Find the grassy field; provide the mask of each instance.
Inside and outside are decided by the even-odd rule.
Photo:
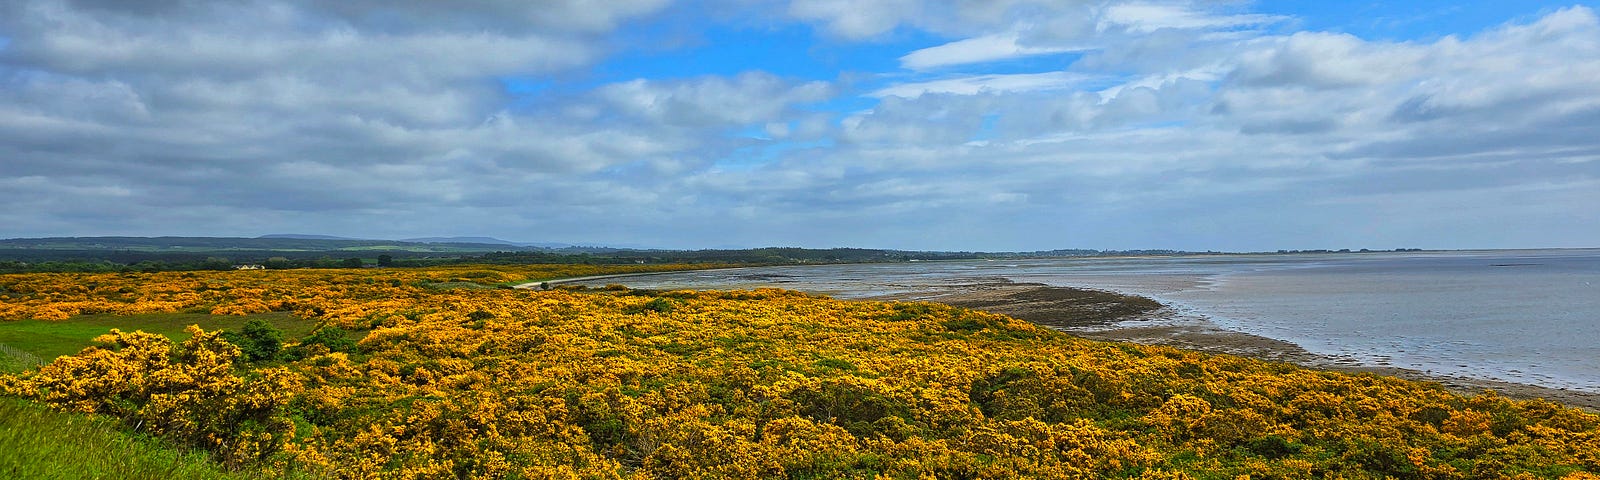
[[[237,331],[248,321],[254,319],[265,320],[284,332],[287,338],[299,338],[310,332],[316,325],[314,321],[300,319],[286,312],[273,312],[246,316],[179,313],[147,314],[122,316],[110,315],[84,315],[61,321],[29,320],[0,322],[0,372],[21,370],[34,360],[26,357],[31,355],[46,363],[59,356],[75,354],[92,343],[92,339],[115,328],[127,331],[139,330],[163,335],[175,341],[182,341],[190,336],[183,330],[190,325],[198,325],[206,331],[223,330]]]
[[[162,440],[131,432],[116,419],[55,411],[27,400],[0,397],[0,478],[57,479],[102,478],[133,479],[222,479],[267,478],[258,472],[236,473],[211,460],[205,452],[189,451]],[[293,338],[307,334],[315,324],[282,311],[246,316],[195,314],[152,314],[125,316],[88,315],[62,321],[31,320],[0,322],[0,372],[16,372],[37,366],[58,356],[75,354],[92,343],[92,339],[114,328],[158,333],[179,342],[190,337],[183,329],[192,323],[209,330],[238,330],[251,319],[264,319]]]
[[[181,450],[159,440],[128,432],[115,419],[52,411],[47,407],[16,398],[0,398],[0,478],[27,479],[80,479],[85,478],[148,479],[210,479],[261,478],[255,474],[245,475],[231,471],[209,459],[204,453]]]
[[[38,356],[29,352],[6,344],[0,343],[0,373],[13,372],[19,372],[43,365],[45,362]]]

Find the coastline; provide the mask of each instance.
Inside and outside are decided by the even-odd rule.
[[[1001,280],[961,285],[951,285],[939,291],[888,295],[866,298],[872,300],[928,301],[1007,315],[1087,339],[1166,346],[1209,353],[1227,354],[1296,364],[1305,367],[1351,373],[1371,373],[1440,384],[1455,393],[1470,395],[1492,389],[1505,397],[1524,400],[1539,398],[1600,413],[1600,394],[1534,385],[1473,378],[1438,375],[1404,368],[1360,365],[1354,361],[1315,354],[1293,343],[1220,328],[1213,325],[1193,322],[1171,322],[1174,311],[1149,298],[1103,291],[1029,283],[1015,283]]]

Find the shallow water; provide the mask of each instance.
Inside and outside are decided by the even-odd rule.
[[[771,267],[666,274],[596,281],[592,284],[621,283],[637,288],[736,289],[778,287],[849,298],[936,292],[941,287],[1000,279],[1112,290],[1152,297],[1175,308],[1190,320],[1210,321],[1220,327],[1296,343],[1310,351],[1365,365],[1407,368],[1439,374],[1516,382],[1600,393],[1600,250],[1529,250],[1301,255],[1246,255],[1139,258],[1098,258]]]

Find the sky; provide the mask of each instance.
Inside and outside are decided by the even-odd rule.
[[[1213,250],[1600,247],[1600,20],[1592,3],[1530,1],[706,0],[220,1],[0,0],[0,238],[64,236],[245,236],[292,233],[371,238],[490,236],[515,241],[687,249],[776,246],[1015,251],[1081,248]]]

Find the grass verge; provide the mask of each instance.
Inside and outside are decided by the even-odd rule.
[[[183,451],[158,440],[125,431],[115,420],[55,411],[41,405],[15,398],[0,398],[0,478],[31,479],[81,479],[85,478],[128,479],[210,479],[259,478],[230,471],[212,461],[203,453]]]
[[[206,331],[222,330],[239,331],[248,320],[262,319],[283,331],[287,338],[299,338],[308,333],[316,326],[315,322],[298,318],[286,312],[272,312],[245,316],[178,313],[127,315],[84,315],[65,320],[50,321],[38,320],[0,321],[0,343],[10,348],[0,352],[0,372],[21,370],[17,368],[4,371],[14,363],[21,364],[28,361],[25,355],[32,355],[47,363],[58,356],[75,354],[91,345],[93,338],[107,333],[114,328],[126,331],[140,330],[165,336],[178,343],[190,337],[184,330],[188,325],[198,325]]]

